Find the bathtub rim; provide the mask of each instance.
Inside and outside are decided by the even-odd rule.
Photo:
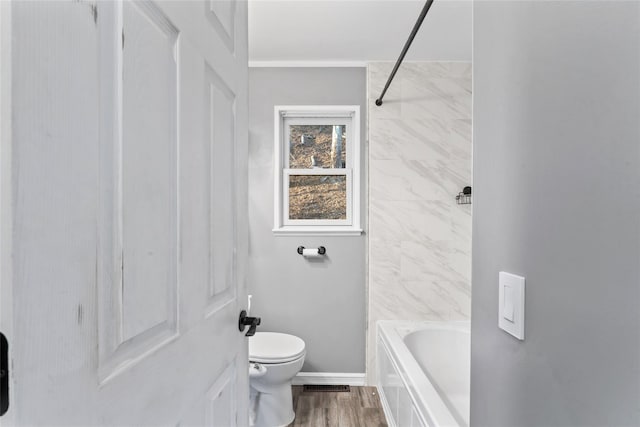
[[[383,349],[388,353],[390,361],[398,374],[413,403],[422,423],[427,426],[462,426],[453,414],[412,354],[404,341],[404,337],[410,333],[425,329],[454,330],[470,333],[470,321],[405,321],[381,320],[376,323],[376,335],[382,344]],[[377,386],[379,393],[383,393],[381,382],[381,378],[377,378]],[[407,332],[401,334],[400,329]],[[424,402],[431,402],[428,406]],[[390,408],[385,408],[386,413]]]

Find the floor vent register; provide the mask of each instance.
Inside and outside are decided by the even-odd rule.
[[[306,384],[302,387],[304,392],[350,392],[350,385],[322,385]]]

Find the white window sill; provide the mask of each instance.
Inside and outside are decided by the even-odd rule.
[[[297,226],[283,226],[283,227],[272,229],[274,235],[279,236],[360,236],[363,232],[363,230],[358,228],[342,227],[329,227],[315,226],[311,227]]]

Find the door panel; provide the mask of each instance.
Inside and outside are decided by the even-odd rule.
[[[227,140],[235,140],[235,95],[232,91],[216,73],[211,65],[205,61],[205,93],[208,101],[205,108],[208,127],[209,168],[210,176],[209,206],[210,228],[209,245],[211,253],[211,260],[207,314],[210,315],[235,298],[234,276],[235,266],[235,253],[226,250],[232,243],[236,234],[236,227],[234,163],[234,147],[221,143]]]
[[[16,339],[13,345],[15,393],[12,417],[17,425],[59,424],[104,425],[247,425],[248,388],[246,339],[237,329],[238,314],[246,302],[245,276],[247,244],[246,195],[247,122],[246,3],[197,1],[83,2],[52,1],[46,2],[17,2],[12,5],[13,51],[14,94],[14,181],[12,213],[21,219],[15,225],[13,304]]]
[[[127,2],[122,4],[123,26],[123,45],[121,58],[113,58],[122,61],[122,99],[119,107],[123,120],[119,164],[115,165],[119,186],[115,196],[120,199],[120,210],[113,213],[121,217],[121,295],[122,307],[121,312],[122,342],[126,341],[163,324],[158,330],[175,327],[177,311],[177,243],[178,239],[177,216],[179,211],[177,188],[177,166],[178,145],[176,129],[177,115],[177,64],[176,59],[178,30],[172,25],[167,16],[152,3],[139,3]]]
[[[102,70],[101,110],[105,112],[99,159],[99,215],[102,219],[99,228],[99,261],[103,267],[98,274],[100,297],[97,302],[102,315],[99,323],[100,347],[100,378],[102,382],[123,371],[124,367],[137,363],[147,354],[172,341],[177,335],[179,277],[177,246],[181,234],[176,220],[181,210],[178,191],[178,171],[177,98],[178,88],[177,39],[178,31],[155,3],[125,3],[113,5],[109,10],[99,9],[103,14],[100,23],[104,27],[98,42],[104,65],[108,64],[108,70]]]
[[[206,425],[233,425],[236,410],[235,405],[235,383],[234,379],[236,374],[235,370],[235,366],[232,365],[221,375],[213,386],[209,390],[206,395],[208,402]]]
[[[184,427],[189,426],[225,426],[234,425],[235,421],[235,415],[237,410],[236,393],[237,386],[235,381],[236,373],[235,371],[236,367],[234,363],[226,369],[218,378],[214,384],[208,389],[204,396],[188,413],[182,420],[179,425]]]
[[[235,10],[236,4],[234,1],[226,0],[205,0],[205,13],[211,24],[225,43],[232,54],[234,50],[235,40],[235,18]]]

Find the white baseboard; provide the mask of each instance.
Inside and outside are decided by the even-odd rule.
[[[313,384],[322,385],[340,385],[361,386],[365,385],[365,373],[336,373],[314,372],[299,372],[293,380],[291,384],[296,385]]]

